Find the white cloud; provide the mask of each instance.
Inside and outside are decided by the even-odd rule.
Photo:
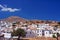
[[[8,8],[5,4],[5,6],[0,5],[1,10],[0,8],[0,10],[3,11],[14,12],[19,11],[21,9],[13,8]]]

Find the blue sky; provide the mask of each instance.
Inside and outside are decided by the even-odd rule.
[[[10,16],[18,16],[28,19],[33,19],[46,20],[53,20],[60,21],[60,1],[58,0],[0,0],[0,5],[5,6],[7,6],[7,8],[16,9],[14,8],[19,9],[21,9],[19,11],[11,12],[9,11],[11,10],[7,11],[1,11],[2,8],[0,8],[0,19],[6,18]]]

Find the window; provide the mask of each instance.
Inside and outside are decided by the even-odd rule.
[[[39,29],[37,29],[37,33],[39,33]]]
[[[41,29],[40,32],[42,32]]]
[[[31,35],[31,32],[30,33]]]
[[[39,26],[36,27],[39,28]]]
[[[40,33],[40,35],[41,35],[41,34]]]
[[[46,33],[47,35],[47,32]]]
[[[38,33],[37,35],[39,35]]]

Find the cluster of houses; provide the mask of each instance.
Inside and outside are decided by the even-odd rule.
[[[16,31],[17,28],[19,28],[23,29],[27,32],[26,37],[52,37],[53,34],[59,33],[60,35],[60,28],[51,26],[51,25],[45,23],[39,24],[41,23],[37,24],[33,24],[33,23],[29,25],[26,23],[20,22],[20,24],[15,27],[12,26],[12,24],[15,22],[10,22],[0,21],[0,34],[9,33],[14,30],[13,29],[13,27]]]

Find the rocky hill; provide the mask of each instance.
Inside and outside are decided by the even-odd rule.
[[[28,24],[33,24],[31,23],[38,24],[40,23],[41,25],[42,23],[49,24],[52,26],[60,26],[60,22],[56,21],[48,20],[30,20],[26,19],[16,16],[12,16],[4,19],[1,20],[5,21],[10,22],[18,21],[16,22],[20,21],[18,22],[24,22]]]
[[[26,21],[26,19],[16,16],[10,16],[10,17],[3,19],[2,20],[2,21],[11,22],[17,21],[24,22]]]

